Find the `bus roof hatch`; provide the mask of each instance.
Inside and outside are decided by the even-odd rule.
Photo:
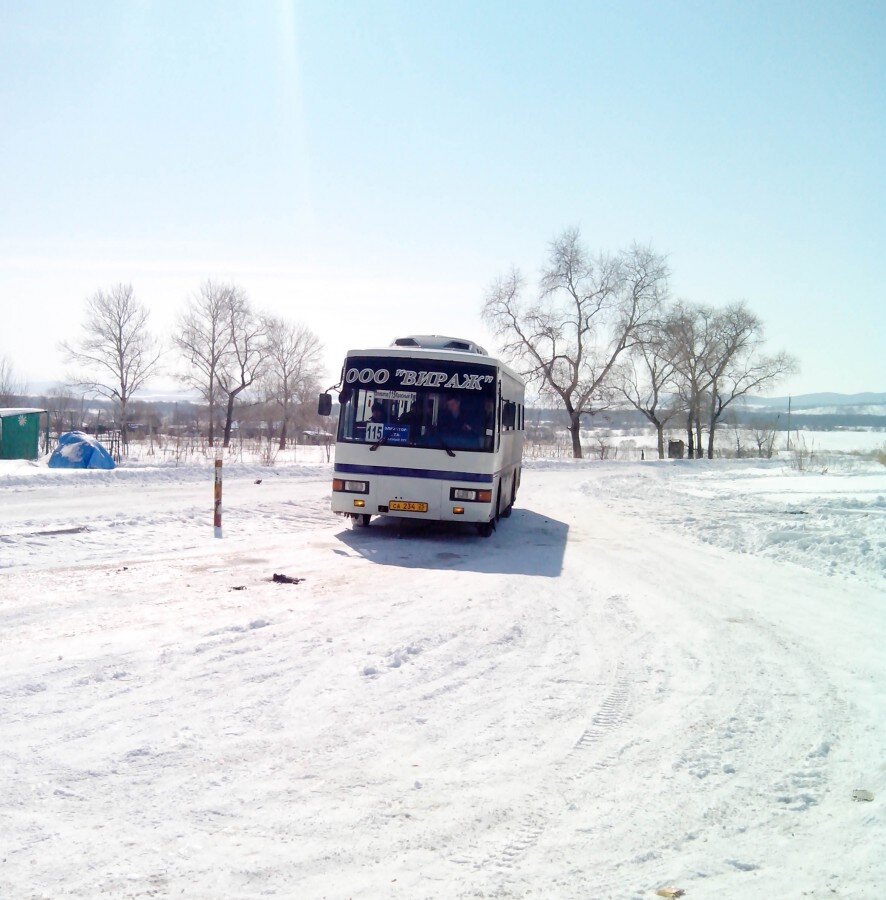
[[[485,349],[472,341],[453,337],[436,335],[412,335],[395,339],[391,346],[402,347],[413,347],[426,349],[459,351],[481,355],[488,355]]]

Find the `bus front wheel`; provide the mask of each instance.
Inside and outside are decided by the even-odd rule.
[[[512,511],[515,500],[516,488],[516,475],[514,475],[512,481],[512,489],[510,493],[510,499],[508,505],[501,513],[502,518],[507,518],[511,516]]]
[[[488,522],[479,523],[477,527],[481,537],[489,537],[495,528],[500,517],[501,499],[501,486],[499,483],[495,504],[493,516]]]

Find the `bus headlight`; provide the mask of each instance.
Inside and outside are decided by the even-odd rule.
[[[365,481],[339,479],[333,479],[333,492],[344,492],[368,494],[369,490],[369,482]]]
[[[479,502],[491,502],[492,494],[491,490],[482,490],[459,488],[454,487],[450,489],[450,500],[455,500]]]

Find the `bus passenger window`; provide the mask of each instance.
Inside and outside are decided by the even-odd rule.
[[[502,431],[509,431],[514,430],[516,419],[516,404],[511,401],[504,401],[502,413]]]

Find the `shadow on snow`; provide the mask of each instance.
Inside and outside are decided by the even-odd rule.
[[[489,539],[479,536],[474,525],[381,517],[373,520],[371,527],[358,527],[340,532],[335,536],[349,548],[371,562],[385,566],[555,577],[561,573],[569,528],[567,524],[527,509],[514,508],[510,518],[501,520]]]

